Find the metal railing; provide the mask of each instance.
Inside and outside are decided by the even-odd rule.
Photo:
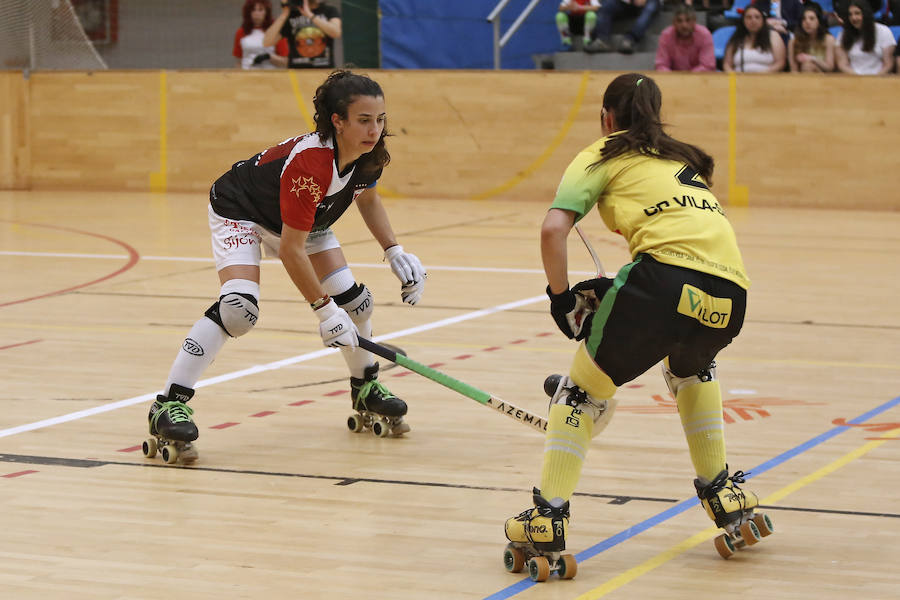
[[[541,0],[532,0],[517,18],[502,37],[500,34],[500,14],[510,0],[501,0],[486,19],[493,25],[493,41],[494,69],[501,69],[501,50]]]

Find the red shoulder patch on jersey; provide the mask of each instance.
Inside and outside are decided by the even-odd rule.
[[[280,190],[280,202],[282,221],[293,228],[308,231],[312,229],[318,204],[323,200],[331,182],[333,170],[333,152],[330,148],[310,147],[297,152],[285,166],[281,177]]]

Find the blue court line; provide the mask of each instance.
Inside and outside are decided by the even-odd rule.
[[[695,497],[683,501],[656,515],[624,530],[589,548],[575,555],[575,559],[579,564],[683,512],[690,508],[699,504],[699,500]],[[751,469],[746,477],[748,479],[761,474],[801,454],[850,429],[850,426],[837,426]],[[505,600],[536,585],[530,578],[526,578],[483,599],[485,600]],[[900,404],[900,396],[889,401],[849,421],[850,424],[860,424]]]

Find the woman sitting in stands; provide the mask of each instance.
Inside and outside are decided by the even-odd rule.
[[[785,64],[785,47],[780,35],[769,27],[761,10],[756,5],[749,5],[745,9],[741,20],[726,47],[723,65],[724,72],[779,72],[784,70]]]
[[[875,22],[871,8],[866,0],[852,0],[848,10],[848,17],[844,20],[843,29],[837,38],[837,65],[840,72],[864,75],[884,75],[890,73],[893,68],[892,55],[896,44],[893,34],[887,26]]]
[[[791,72],[830,72],[834,70],[835,64],[835,39],[828,31],[821,6],[815,2],[809,2],[804,5],[801,23],[796,29],[795,34],[788,44],[788,55]]]

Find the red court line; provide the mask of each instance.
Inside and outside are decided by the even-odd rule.
[[[252,417],[263,417],[268,416],[274,414],[278,411],[261,411],[261,412],[250,415]]]
[[[348,393],[348,390],[338,390],[323,394],[326,396],[336,396]]]
[[[427,365],[431,368],[436,368],[444,365],[446,363],[441,362],[438,362]]]
[[[518,339],[510,342],[508,343],[513,344],[519,344],[524,343],[528,340],[522,339]]]
[[[21,476],[33,473],[37,473],[39,471],[33,470],[24,470],[26,471],[22,471],[8,474],[0,476],[0,477],[7,478],[12,478]]]
[[[289,404],[289,406],[300,406],[314,402],[315,401],[309,400],[304,400],[295,402]]]
[[[137,445],[135,446],[134,446],[117,450],[117,452],[133,452],[142,449],[142,445]]]
[[[492,346],[494,347],[489,347],[482,350],[482,351],[486,352],[490,352],[494,351],[499,350],[502,348],[498,346]]]
[[[47,228],[70,232],[102,239],[109,241],[125,249],[129,256],[127,263],[122,267],[115,271],[103,277],[91,281],[67,288],[27,298],[7,302],[0,304],[0,307],[8,306],[62,294],[89,286],[112,278],[132,268],[139,260],[139,253],[131,246],[117,239],[104,235],[60,226],[34,223],[29,223],[0,219],[0,222],[10,223],[16,225]]]
[[[239,425],[239,423],[237,422],[227,422],[213,426],[210,427],[210,429],[223,429]]]
[[[457,360],[462,360],[467,359],[472,357],[474,355],[469,354],[465,354],[463,355],[457,356],[452,359]]]
[[[0,350],[4,350],[27,345],[43,341],[42,339],[29,340],[30,341],[13,344],[5,346],[0,346]]]

